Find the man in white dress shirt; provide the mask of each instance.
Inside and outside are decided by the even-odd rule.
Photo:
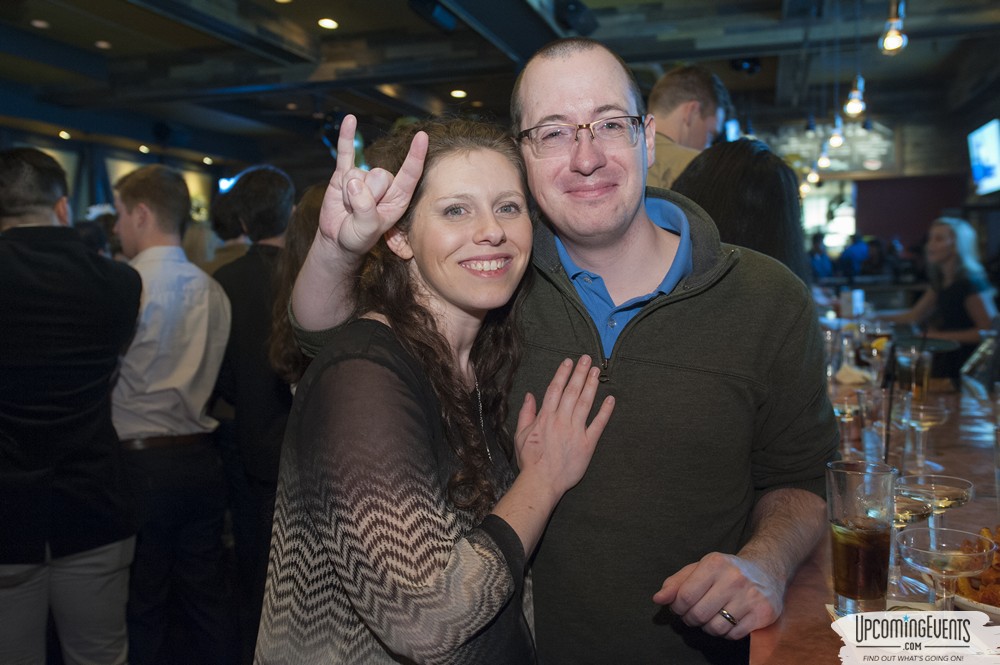
[[[112,397],[112,418],[126,455],[128,470],[137,497],[140,523],[132,574],[128,610],[130,661],[133,665],[164,662],[231,663],[231,627],[225,602],[221,537],[226,496],[221,464],[209,436],[218,423],[205,413],[225,351],[230,327],[230,304],[221,286],[187,259],[180,244],[190,208],[189,192],[180,172],[158,164],[135,170],[115,183],[115,204],[119,216],[116,228],[124,253],[142,277],[143,288],[138,329],[125,357]],[[169,640],[170,634],[183,635],[185,640]],[[173,619],[183,622],[172,629]]]

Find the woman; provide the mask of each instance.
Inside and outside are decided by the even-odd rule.
[[[994,291],[979,260],[977,235],[973,227],[963,219],[943,217],[932,221],[925,250],[930,287],[909,311],[879,317],[892,322],[916,324],[925,329],[927,337],[958,342],[962,346],[954,351],[934,354],[933,375],[958,379],[963,365],[982,339],[982,333],[991,329],[997,312],[993,298]]]
[[[759,140],[742,138],[736,141],[717,144],[703,151],[691,162],[674,183],[673,190],[691,199],[709,213],[716,224],[722,241],[756,250],[780,261],[807,284],[813,280],[805,247],[797,175],[783,160]]]
[[[517,347],[512,302],[528,264],[532,232],[523,164],[514,142],[497,127],[463,120],[431,121],[403,127],[372,148],[368,161],[383,168],[367,175],[353,168],[353,118],[347,118],[340,137],[337,167],[324,201],[324,213],[359,217],[387,186],[403,216],[368,255],[355,288],[355,314],[311,364],[299,384],[284,447],[267,588],[256,659],[260,663],[531,663],[534,649],[520,605],[524,568],[557,501],[581,478],[614,403],[606,400],[589,426],[586,422],[597,388],[597,371],[585,356],[575,365],[567,359],[558,369],[539,410],[529,394],[519,414],[516,437],[506,429],[506,404]],[[514,479],[507,457],[515,447],[520,474]],[[420,157],[424,140],[427,152],[421,176]]]

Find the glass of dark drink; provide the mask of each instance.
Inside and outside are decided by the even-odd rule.
[[[892,527],[894,516],[894,482],[897,470],[886,464],[858,461],[837,461],[828,463],[826,472],[828,517],[831,527],[833,581],[835,593],[834,609],[838,616],[863,612],[884,611],[886,607]]]

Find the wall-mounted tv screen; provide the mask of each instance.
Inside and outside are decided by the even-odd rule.
[[[984,195],[1000,191],[1000,119],[994,119],[968,134],[968,146],[972,173],[977,195]]]

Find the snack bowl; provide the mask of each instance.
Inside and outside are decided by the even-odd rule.
[[[979,611],[985,613],[990,617],[990,621],[995,624],[1000,624],[1000,607],[986,604],[969,599],[957,594],[954,597],[954,604],[956,609],[971,611]]]

